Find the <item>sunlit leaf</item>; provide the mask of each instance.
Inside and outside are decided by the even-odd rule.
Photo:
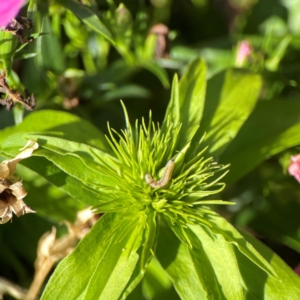
[[[50,110],[45,110],[32,113],[25,118],[22,123],[17,126],[12,127],[8,127],[0,132],[0,143],[2,143],[4,139],[11,136],[16,133],[21,132],[25,133],[34,132],[49,131],[53,134],[60,137],[64,137],[69,140],[85,143],[107,151],[109,152],[110,150],[104,135],[102,132],[89,122],[74,115],[66,112]]]
[[[221,156],[220,161],[224,163],[230,162],[230,173],[226,176],[225,181],[229,184],[240,178],[256,167],[260,163],[264,160],[286,149],[300,144],[300,123],[299,118],[300,104],[296,101],[273,101],[259,102],[253,113],[245,123],[236,137]]]
[[[139,260],[139,256],[138,252],[142,244],[142,234],[144,230],[145,222],[143,215],[118,215],[108,213],[101,218],[77,247],[66,259],[61,262],[52,276],[46,289],[43,294],[41,299],[99,299],[120,299],[121,295],[129,281]]]
[[[201,146],[209,146],[209,153],[216,156],[220,155],[228,145],[235,137],[247,118],[248,118],[255,106],[261,87],[261,80],[260,76],[235,70],[230,70],[214,77],[208,81],[206,101],[203,118],[196,136],[200,137],[206,132],[205,143]]]

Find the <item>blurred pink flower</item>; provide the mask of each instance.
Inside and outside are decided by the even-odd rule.
[[[292,161],[289,167],[288,166],[288,171],[290,174],[290,175],[294,176],[296,180],[300,183],[300,154],[291,157],[291,161]]]
[[[294,270],[300,277],[300,262],[294,269]]]
[[[1,0],[0,3],[0,27],[5,27],[11,20],[11,19],[15,17],[19,11],[24,1],[25,0]]]
[[[252,50],[252,48],[249,42],[245,40],[244,40],[240,42],[239,43],[237,47],[236,64],[236,66],[240,66],[239,67],[243,65],[243,63],[247,57],[248,56],[251,54]]]

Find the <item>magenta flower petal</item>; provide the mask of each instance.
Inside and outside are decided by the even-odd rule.
[[[252,48],[249,42],[245,40],[242,40],[238,45],[236,57],[236,65],[238,66],[242,66],[245,60],[252,52]]]
[[[0,27],[5,27],[11,20],[11,19],[15,17],[19,11],[21,7],[24,2],[24,0],[1,0],[0,3]]]
[[[290,175],[294,176],[294,177],[300,184],[300,154],[291,157],[291,161],[292,161],[289,167],[288,166],[288,171]]]

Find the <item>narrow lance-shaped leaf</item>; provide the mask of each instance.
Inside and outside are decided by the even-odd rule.
[[[157,258],[162,266],[166,271],[173,283],[176,290],[182,299],[187,300],[207,299],[207,295],[203,283],[199,278],[195,269],[194,264],[190,256],[187,246],[179,241],[179,240],[167,225],[163,223],[160,227],[156,252]]]
[[[179,139],[179,147],[182,148],[188,143],[198,128],[203,113],[205,96],[206,84],[206,66],[203,60],[199,59],[196,59],[191,62],[182,78],[181,79],[179,85],[179,94],[178,96],[177,83],[177,79],[174,78],[172,90],[172,97],[168,107],[163,125],[164,127],[168,118],[170,118],[170,122],[178,124],[178,122],[182,123],[182,127]],[[179,106],[179,112],[178,109],[178,104]]]
[[[36,151],[35,156],[41,156],[53,162],[61,170],[88,186],[99,184],[106,185],[114,185],[115,182],[110,181],[108,176],[104,174],[104,172],[99,169],[97,162],[104,155],[106,160],[116,160],[108,154],[90,146],[55,137],[51,137],[44,135],[28,134],[26,135],[22,134],[23,138],[31,139],[38,141],[40,147],[38,151]],[[10,148],[11,145],[15,145],[18,141],[22,140],[21,134],[16,134],[3,142],[2,145],[3,152]],[[99,156],[95,155],[96,152]],[[117,163],[115,165],[117,168]]]
[[[65,67],[65,63],[63,53],[61,42],[57,36],[52,32],[51,22],[48,15],[44,15],[42,20],[42,24],[41,31],[47,33],[47,34],[40,36],[37,40],[37,48],[38,46],[37,53],[38,53],[37,57],[39,64],[48,70],[54,71],[55,73],[60,74],[64,71]]]
[[[188,249],[198,276],[203,283],[209,299],[217,298],[218,299],[244,299],[243,294],[242,283],[240,279],[240,274],[233,247],[233,245],[228,243],[222,235],[214,235],[209,232],[209,229],[199,225],[190,225],[188,230],[186,228],[186,233],[191,241],[193,247]]]
[[[140,282],[144,276],[146,269],[152,258],[155,251],[155,247],[157,235],[156,212],[150,210],[146,211],[146,217],[143,230],[141,234],[142,238],[141,246],[138,251],[139,256],[139,260],[126,287],[123,292],[121,298],[126,299],[129,294],[133,291]]]
[[[226,148],[235,137],[244,123],[251,113],[257,101],[261,86],[261,79],[259,75],[251,74],[236,70],[230,70],[214,77],[208,81],[207,93],[204,112],[200,127],[195,135],[192,148],[196,147],[195,152],[199,149],[197,144],[200,138],[205,134],[205,140],[200,147],[208,146],[208,154],[215,156],[219,156]]]
[[[168,117],[169,119],[172,123],[179,124],[180,122],[180,111],[179,94],[179,90],[178,77],[176,73],[173,78],[171,94],[171,98],[165,115],[165,119],[162,126],[162,130],[165,131],[167,130],[166,125],[167,127],[167,121]]]
[[[0,30],[0,60],[3,64],[4,69],[6,69],[7,75],[11,75],[10,74],[12,70],[12,65],[14,53],[17,47],[18,41],[17,37],[12,34],[11,32]]]
[[[142,234],[145,224],[145,219],[143,214],[137,214],[117,215],[112,213],[108,213],[103,216],[100,219],[87,235],[82,240],[73,252],[65,259],[58,266],[51,278],[42,296],[42,300],[51,299],[83,299],[87,300],[102,299],[119,299],[130,279],[139,259],[138,251],[141,246],[142,240]]]
[[[107,39],[113,44],[114,44],[113,38],[110,32],[106,27],[101,21],[96,14],[93,13],[89,8],[85,6],[81,3],[74,0],[57,0],[55,1],[65,7],[71,11],[84,23],[89,27],[98,33],[102,35]]]
[[[83,182],[67,174],[60,169],[48,160],[42,157],[34,157],[29,160],[23,161],[25,162],[21,163],[31,170],[43,177],[49,182],[56,186],[63,191],[73,198],[80,202],[90,206],[95,206],[99,203],[98,194],[94,191],[81,183]]]
[[[183,124],[182,133],[184,136],[181,137],[181,145],[185,145],[191,138],[197,129],[202,118],[203,113],[206,90],[206,66],[205,62],[201,59],[197,59],[192,61],[188,67],[188,69],[180,80],[179,89],[180,110],[181,112],[180,116],[180,120]]]
[[[17,126],[12,127],[8,127],[0,132],[0,144],[5,139],[10,137],[14,134],[20,132],[34,132],[51,131],[51,135],[59,137],[64,137],[69,140],[84,143],[98,148],[107,152],[111,151],[108,145],[105,137],[103,133],[93,125],[91,123],[72,114],[65,112],[50,110],[45,110],[41,111],[37,111],[32,113],[25,118],[22,123]]]

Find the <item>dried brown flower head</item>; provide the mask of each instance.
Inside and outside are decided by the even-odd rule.
[[[30,36],[26,38],[24,36],[24,32],[25,28],[30,29],[33,27],[33,21],[25,17],[21,16],[20,17],[16,17],[16,18],[11,20],[11,22],[6,26],[4,30],[7,31],[8,31],[12,34],[18,37],[19,41],[23,44],[31,42],[35,39],[34,38]]]
[[[27,110],[33,110],[34,108],[36,103],[34,95],[29,95],[28,91],[25,90],[25,97],[23,97],[23,95],[17,91],[13,90],[10,89],[6,82],[6,71],[2,69],[2,74],[0,74],[0,93],[6,94],[5,95],[5,99],[0,98],[0,103],[1,105],[5,105],[7,109],[8,110],[17,103],[21,103]]]
[[[30,157],[33,151],[38,148],[38,144],[34,141],[28,141],[24,148],[19,150],[23,150],[14,158],[10,160],[4,160],[0,165],[0,224],[6,223],[12,219],[13,213],[19,217],[27,213],[34,213],[35,211],[33,210],[24,203],[23,199],[27,194],[23,186],[21,181],[17,181],[13,175],[15,171],[17,163],[23,159]]]
[[[91,210],[91,208],[87,208],[78,212],[76,221],[73,224],[66,222],[68,229],[68,234],[64,235],[60,237],[56,237],[56,229],[54,226],[51,232],[49,231],[44,234],[40,239],[37,250],[37,257],[35,263],[35,272],[34,279],[27,293],[25,300],[37,299],[39,292],[55,263],[71,253],[80,239],[82,239],[96,222],[99,216],[94,214]]]
[[[165,25],[161,23],[159,23],[151,27],[150,32],[151,34],[155,34],[157,37],[155,49],[155,56],[156,58],[160,58],[164,57],[167,58],[169,57],[168,40],[169,28]]]

